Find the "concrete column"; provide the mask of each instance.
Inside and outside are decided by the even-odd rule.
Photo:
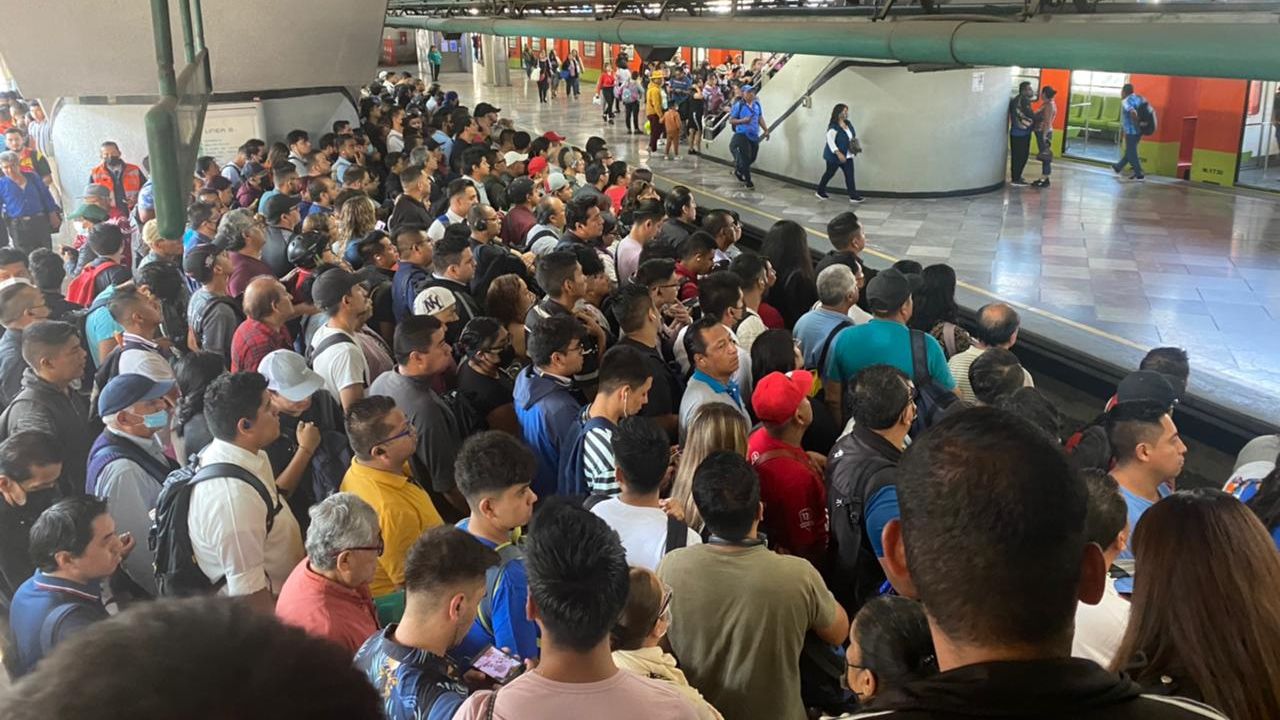
[[[510,86],[510,74],[507,59],[508,47],[507,38],[489,35],[482,35],[481,39],[483,58],[483,80],[486,85],[496,87]]]

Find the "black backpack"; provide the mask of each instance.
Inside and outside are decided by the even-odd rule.
[[[230,477],[243,481],[259,494],[268,508],[266,526],[268,536],[273,527],[276,516],[284,506],[274,500],[263,482],[249,471],[231,463],[216,463],[199,468],[193,463],[169,474],[165,481],[156,505],[152,527],[149,534],[148,545],[155,558],[157,589],[159,596],[188,596],[215,593],[225,582],[225,576],[212,583],[196,562],[189,532],[189,514],[192,490],[196,484],[213,478]]]
[[[452,415],[460,439],[464,439],[475,433],[488,429],[486,417],[480,413],[465,394],[456,389],[452,389],[440,396],[443,402]]]
[[[845,471],[844,446],[848,436],[833,447],[826,471],[831,538],[833,549],[834,568],[841,581],[833,589],[838,600],[852,612],[877,594],[884,577],[882,569],[873,551],[866,529],[866,502],[884,485],[870,482],[882,471],[895,466],[891,461],[878,455],[865,458],[861,465],[851,472]]]
[[[1138,120],[1138,127],[1139,131],[1142,136],[1149,136],[1155,134],[1157,127],[1157,118],[1154,110],[1145,98],[1139,97],[1135,110]]]

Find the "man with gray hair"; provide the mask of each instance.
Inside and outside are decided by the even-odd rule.
[[[856,304],[860,295],[856,275],[847,265],[834,264],[825,268],[818,274],[817,283],[819,303],[799,318],[793,330],[794,336],[800,345],[805,367],[817,371],[826,379],[826,361],[835,337],[843,328],[866,322],[867,318],[853,315],[855,311],[861,313]]]
[[[538,204],[534,214],[536,222],[527,233],[525,239],[527,249],[540,257],[554,250],[560,241],[560,237],[564,230],[566,218],[564,202],[553,195],[546,195]]]
[[[214,242],[229,251],[232,267],[228,288],[229,294],[234,297],[241,296],[254,278],[264,275],[275,276],[274,270],[261,258],[267,242],[267,233],[265,224],[258,221],[253,212],[247,209],[237,209],[227,213],[222,217]]]
[[[378,628],[376,612],[369,589],[383,546],[377,515],[373,507],[352,493],[339,491],[313,506],[308,510],[311,520],[305,540],[306,557],[295,567],[281,589],[275,608],[276,616],[284,623],[301,628],[310,635],[332,641],[353,654]]]
[[[0,205],[6,218],[7,227],[12,245],[26,254],[37,248],[51,248],[51,235],[54,225],[61,222],[61,211],[44,182],[36,174],[22,171],[20,155],[11,151],[0,152]]]
[[[955,355],[948,360],[948,365],[956,381],[956,394],[960,399],[972,404],[978,402],[969,378],[969,369],[976,359],[991,348],[1011,349],[1017,341],[1020,324],[1019,315],[1013,307],[1001,302],[995,302],[982,306],[978,311],[976,329],[971,335],[973,343],[968,349]],[[1034,387],[1032,376],[1023,368],[1025,387]]]

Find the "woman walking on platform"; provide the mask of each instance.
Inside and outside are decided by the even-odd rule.
[[[545,51],[540,51],[536,69],[537,73],[536,81],[538,89],[540,103],[546,104],[548,102],[547,95],[550,80],[554,73],[551,62],[547,58]]]
[[[850,203],[861,203],[864,199],[856,190],[853,162],[853,156],[861,152],[861,147],[854,128],[848,121],[848,105],[841,103],[833,107],[823,152],[823,156],[826,162],[826,168],[818,184],[816,195],[822,199],[829,199],[826,189],[828,183],[833,177],[838,168],[842,171],[845,179]]]
[[[1052,145],[1053,125],[1056,118],[1057,109],[1054,100],[1056,92],[1052,87],[1046,86],[1041,91],[1042,103],[1039,110],[1035,113],[1036,124],[1035,136],[1037,140],[1038,152],[1037,158],[1042,162],[1042,177],[1031,184],[1035,187],[1049,187],[1053,156]]]
[[[614,124],[615,112],[614,104],[615,98],[615,86],[616,78],[610,62],[606,60],[603,65],[602,71],[597,86],[597,94],[602,98],[602,120],[609,124]]]
[[[561,81],[560,73],[561,71],[561,62],[553,48],[548,55],[548,67],[550,73],[547,79],[549,83],[550,93],[550,98],[555,100],[558,96],[558,92]]]

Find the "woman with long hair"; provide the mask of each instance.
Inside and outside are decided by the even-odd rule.
[[[551,87],[552,80],[556,73],[555,66],[555,56],[553,51],[549,60],[546,51],[539,51],[536,66],[538,73],[538,77],[536,81],[540,103],[545,104],[548,102],[547,96],[549,87]]]
[[[956,273],[951,266],[944,264],[936,264],[924,267],[921,273],[922,286],[913,293],[913,311],[908,327],[934,335],[941,345],[947,358],[968,349],[972,343],[969,334],[959,326],[958,307],[955,299]]]
[[[1246,506],[1255,513],[1280,549],[1280,457],[1270,472],[1259,480],[1239,479],[1233,477],[1224,489],[1235,497],[1245,502]]]
[[[1235,720],[1273,720],[1280,717],[1280,567],[1280,555],[1262,523],[1246,506],[1220,490],[1203,489],[1173,493],[1146,511],[1134,531],[1132,541],[1136,571],[1128,626],[1111,669],[1124,671],[1147,690],[1199,699]]]
[[[848,119],[848,105],[839,102],[833,108],[826,133],[823,152],[826,168],[820,180],[815,194],[821,199],[829,199],[826,187],[838,168],[843,173],[850,203],[861,203],[864,199],[856,190],[853,157],[862,151],[855,130]]]
[[[608,165],[608,183],[603,193],[610,199],[613,214],[617,217],[621,214],[623,201],[628,192],[631,181],[631,173],[629,165],[624,161],[618,160]]]
[[[339,257],[345,257],[347,248],[351,243],[358,242],[375,229],[377,221],[376,213],[372,203],[363,196],[352,196],[338,208],[338,235],[334,239],[333,250],[335,255]]]
[[[214,439],[204,417],[204,392],[212,381],[227,371],[226,361],[220,353],[209,351],[195,351],[186,354],[177,365],[176,380],[181,393],[176,410],[177,417],[175,439],[175,456],[184,465],[187,458],[203,450]]]
[[[771,329],[763,332],[754,340],[750,351],[753,388],[765,377],[772,372],[788,373],[805,368],[799,345],[794,341],[791,331],[786,329]],[[839,436],[839,427],[821,395],[821,385],[816,380],[808,395],[813,413],[813,420],[803,437],[801,444],[804,450],[827,455]]]
[[[513,402],[513,378],[520,366],[516,360],[511,334],[502,322],[495,318],[482,316],[471,319],[464,328],[454,348],[459,356],[458,389],[485,419],[487,429],[501,430],[520,438],[520,427],[515,414]]]
[[[793,327],[800,317],[818,302],[816,279],[812,255],[804,228],[794,221],[783,220],[774,224],[767,233],[762,244],[762,254],[768,258],[779,280],[766,296],[767,302],[781,313],[787,327]]]
[[[490,284],[485,297],[485,307],[489,315],[499,321],[508,332],[516,360],[521,364],[527,363],[526,337],[524,324],[526,315],[537,299],[521,277],[515,274],[507,274],[495,278]]]
[[[683,509],[685,524],[701,534],[704,523],[695,505],[692,494],[693,477],[698,466],[711,453],[720,450],[732,451],[746,457],[748,428],[743,416],[733,406],[723,403],[706,403],[696,410],[691,419],[688,432],[683,445],[669,500]]]
[[[723,717],[689,682],[677,665],[676,658],[661,648],[661,642],[671,626],[672,619],[670,608],[671,594],[654,572],[643,567],[631,567],[629,573],[629,590],[626,604],[610,634],[612,656],[617,666],[645,677],[667,683],[681,694],[695,711],[701,720],[719,720]]]
[[[601,98],[602,120],[608,124],[614,124],[615,112],[615,93],[616,75],[610,62],[605,59],[596,89],[597,95]]]
[[[629,226],[633,224],[634,218],[633,214],[636,207],[641,201],[649,199],[661,200],[661,196],[651,182],[640,179],[632,179],[623,198],[619,218],[623,224]]]
[[[273,171],[279,168],[284,167],[284,163],[289,162],[289,147],[282,142],[275,142],[270,147],[268,151],[266,161],[264,166]],[[267,179],[265,184],[271,185],[271,173],[268,173]]]

